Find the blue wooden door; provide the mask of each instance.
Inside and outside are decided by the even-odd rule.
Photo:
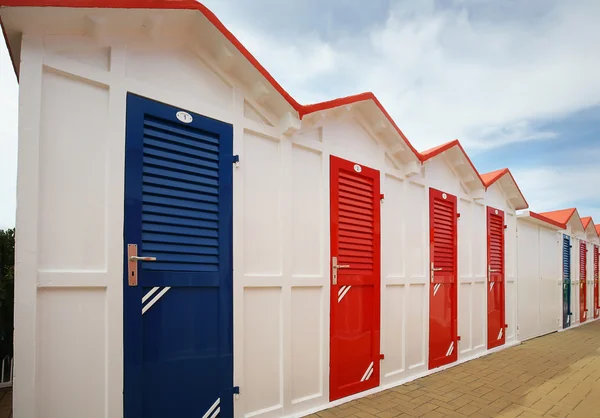
[[[232,245],[232,126],[227,124],[128,93],[126,124],[124,248],[124,412],[125,418],[209,418],[233,416]],[[136,248],[138,257],[155,257],[155,261],[130,261],[131,248]]]
[[[570,326],[571,318],[571,278],[570,274],[571,270],[571,250],[570,237],[566,235],[563,235],[563,328],[566,328]]]

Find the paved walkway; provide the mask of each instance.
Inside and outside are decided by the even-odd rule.
[[[565,332],[555,333],[526,342],[518,346],[480,358],[386,391],[344,404],[311,416],[325,418],[348,417],[432,417],[534,417],[538,416],[591,418],[600,416],[600,320]]]

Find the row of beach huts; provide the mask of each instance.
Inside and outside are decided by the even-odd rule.
[[[20,84],[15,326],[14,418],[79,418],[188,418],[301,416],[388,388],[533,338],[598,319],[598,253],[600,226],[573,208],[541,213],[532,211],[508,168],[481,175],[457,140],[426,151],[417,151],[373,94],[366,93],[307,106],[298,104],[206,7],[194,1],[0,0],[0,20]]]

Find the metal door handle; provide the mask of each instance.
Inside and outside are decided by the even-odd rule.
[[[144,257],[134,256],[130,256],[130,261],[156,261],[156,257]]]
[[[490,269],[489,270],[490,273],[500,272],[500,270]]]
[[[137,244],[128,244],[127,248],[128,264],[128,286],[138,286],[138,261],[156,261],[156,257],[141,257],[137,255]]]
[[[442,271],[442,268],[436,268],[432,267],[432,271]]]
[[[333,285],[337,285],[337,275],[338,269],[343,268],[350,268],[350,265],[346,264],[342,265],[337,264],[338,258],[339,257],[332,257],[332,283]]]

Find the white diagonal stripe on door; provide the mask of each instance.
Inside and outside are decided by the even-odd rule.
[[[346,288],[338,298],[338,304],[341,301],[348,292],[350,290],[351,286],[347,286]]]
[[[451,342],[449,349],[448,348],[446,356],[450,356],[452,354],[454,347],[454,342]]]
[[[220,411],[220,408],[218,408],[217,407],[220,403],[220,398],[218,398],[209,409],[203,416],[202,418],[208,418],[213,411],[214,411],[216,407],[217,409],[217,411]],[[216,416],[215,414],[214,416]]]
[[[156,303],[171,287],[165,287],[149,302],[142,308],[142,315],[146,313],[146,311]]]
[[[146,300],[150,298],[159,288],[160,287],[154,287],[143,296],[142,300],[142,304],[146,302]]]
[[[372,372],[372,370],[374,362],[371,362],[364,374],[362,378],[361,377],[361,382],[366,380],[369,373],[370,372]]]

